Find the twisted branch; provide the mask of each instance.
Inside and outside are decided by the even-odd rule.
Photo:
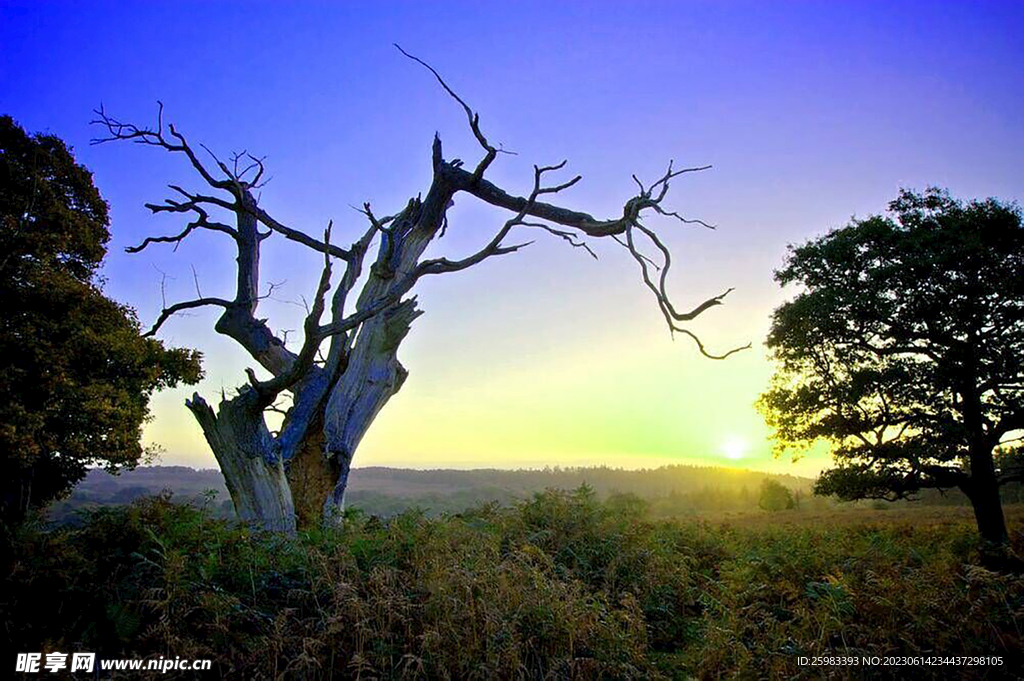
[[[395,42],[394,46],[406,57],[418,63],[431,72],[441,86],[454,100],[460,104],[466,114],[472,133],[480,145],[485,151],[485,156],[477,165],[472,175],[474,181],[478,181],[482,178],[484,173],[499,153],[514,155],[514,153],[491,145],[481,130],[479,123],[479,114],[473,111],[463,99],[449,86],[435,69],[424,61],[408,53]]]
[[[170,317],[177,313],[185,310],[208,306],[218,306],[224,308],[228,308],[232,306],[232,302],[219,298],[206,297],[193,300],[176,303],[166,307],[162,310],[157,320],[149,330],[143,334],[143,337],[152,337]]]
[[[600,221],[589,214],[536,200],[540,195],[559,193],[583,179],[579,176],[561,185],[541,189],[537,181],[529,197],[515,197],[482,177],[498,151],[489,143],[481,130],[479,117],[430,65],[395,45],[401,53],[428,69],[443,88],[464,110],[474,136],[487,153],[473,173],[464,170],[460,161],[443,162],[440,140],[435,137],[434,150],[435,175],[449,183],[455,191],[464,191],[489,204],[517,213],[484,249],[460,261],[435,260],[424,263],[430,273],[456,271],[473,265],[489,257],[513,252],[529,244],[501,247],[501,240],[514,226],[521,225],[543,229],[596,256],[586,243],[571,232],[540,223],[526,222],[525,217],[530,216],[576,230],[589,237],[610,237],[627,249],[640,266],[642,279],[655,298],[671,332],[684,334],[695,342],[700,353],[709,359],[722,359],[751,347],[749,343],[720,354],[710,353],[696,334],[680,325],[721,304],[732,288],[699,304],[687,313],[676,310],[667,291],[667,279],[672,262],[671,253],[655,232],[641,224],[645,211],[672,218],[686,225],[696,224],[712,230],[715,226],[699,219],[689,218],[663,207],[672,180],[685,174],[700,172],[710,169],[710,165],[676,168],[671,160],[664,174],[647,187],[636,175],[631,175],[640,192],[624,203],[621,218]],[[633,237],[633,230],[641,231],[661,254],[661,263],[657,262],[639,250]],[[651,278],[650,267],[659,272],[657,283]],[[564,163],[543,170],[555,170],[564,167]],[[535,166],[538,181],[541,170]]]
[[[332,263],[330,253],[324,253],[324,264],[314,296],[312,305],[304,321],[304,339],[302,347],[289,367],[284,371],[266,381],[259,381],[251,368],[246,369],[250,383],[259,397],[258,403],[263,408],[273,403],[281,392],[291,387],[308,373],[316,361],[317,352],[324,337],[321,333],[320,321],[326,306],[325,299],[330,286]],[[333,222],[329,222],[325,230],[323,243],[329,245]]]

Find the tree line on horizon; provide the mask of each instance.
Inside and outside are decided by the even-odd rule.
[[[814,496],[812,479],[787,475],[702,466],[674,465],[635,472],[607,467],[585,467],[515,470],[484,469],[470,470],[424,470],[378,467],[355,468],[351,482],[350,505],[369,515],[389,517],[411,509],[421,509],[434,518],[446,513],[458,513],[487,504],[510,505],[548,489],[574,490],[586,484],[601,498],[624,494],[633,495],[646,503],[652,517],[679,517],[714,511],[817,510],[861,507],[830,497]],[[79,523],[82,511],[131,503],[140,499],[170,492],[175,502],[207,507],[218,518],[236,518],[220,472],[215,469],[194,469],[184,466],[144,466],[115,476],[99,469],[91,470],[67,497],[51,504],[47,515],[56,524]],[[923,491],[917,503],[928,506],[967,506],[970,501],[960,492]],[[1012,485],[1003,491],[1004,503],[1024,503],[1024,485]],[[768,481],[774,485],[766,497],[764,487]],[[871,507],[887,508],[887,503]]]

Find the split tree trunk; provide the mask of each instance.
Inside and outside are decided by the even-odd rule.
[[[409,332],[411,323],[422,313],[416,307],[415,300],[409,299],[374,320],[364,328],[350,358],[347,369],[332,389],[325,408],[323,435],[324,448],[321,453],[331,465],[334,475],[333,486],[318,501],[323,520],[327,523],[336,523],[340,517],[352,459],[359,444],[381,409],[400,389],[409,374],[397,357],[399,345]]]
[[[198,420],[222,470],[239,518],[262,529],[294,532],[297,526],[311,526],[321,521],[332,524],[340,519],[352,459],[359,443],[382,408],[404,383],[408,373],[397,359],[398,349],[419,313],[415,298],[400,299],[408,289],[402,288],[440,227],[456,189],[438,172],[425,197],[412,199],[386,229],[378,227],[381,238],[376,257],[354,308],[364,311],[394,297],[398,302],[367,319],[353,336],[334,336],[327,360],[292,386],[293,406],[276,439],[267,429],[256,392],[246,385],[235,398],[222,400],[217,413],[197,395],[187,404]],[[276,375],[286,370],[293,359],[260,320],[254,318],[260,237],[251,210],[241,213],[238,222],[239,267],[238,296],[218,321],[217,330],[240,341],[267,370]],[[439,139],[434,142],[435,170],[443,166]]]
[[[322,427],[322,407],[320,407],[303,440],[286,467],[286,474],[293,500],[297,526],[301,528],[313,526],[320,522],[323,511],[324,500],[332,494],[338,475],[337,463],[325,455],[324,437]]]
[[[398,348],[409,332],[412,323],[421,313],[414,297],[405,299],[365,323],[352,344],[345,369],[331,389],[324,409],[323,427],[324,443],[323,454],[334,477],[333,490],[319,501],[324,523],[333,524],[340,520],[351,463],[357,447],[382,408],[403,385],[408,373],[397,357]],[[356,308],[361,309],[390,294],[394,286],[415,268],[422,254],[440,228],[445,212],[451,204],[452,190],[436,179],[424,199],[412,199],[387,232],[383,234],[376,262],[371,267],[369,279],[360,293]]]
[[[243,388],[239,395],[231,399],[223,398],[217,412],[197,393],[185,403],[198,421],[222,471],[237,514],[241,521],[257,529],[292,533],[297,529],[292,497],[282,462],[274,450],[273,439],[264,422],[261,410],[255,407],[255,395],[249,388]]]

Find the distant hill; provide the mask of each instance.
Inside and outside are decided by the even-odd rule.
[[[650,469],[628,470],[606,467],[583,467],[516,470],[485,469],[463,470],[442,469],[424,470],[372,467],[354,469],[350,477],[347,503],[375,515],[390,515],[412,507],[418,507],[433,515],[458,511],[487,502],[508,504],[547,488],[574,489],[586,483],[601,497],[616,493],[632,493],[652,502],[655,507],[671,513],[756,507],[761,480],[772,478],[805,497],[809,497],[812,479],[723,468],[676,465]],[[213,469],[197,469],[181,466],[147,466],[113,475],[98,469],[91,470],[68,498],[54,504],[50,510],[50,517],[59,522],[72,521],[79,509],[128,503],[137,498],[169,490],[180,501],[209,505],[217,514],[231,515],[230,501],[220,471]]]
[[[833,500],[812,496],[812,478],[706,466],[673,465],[650,469],[629,470],[607,467],[578,467],[510,470],[494,469],[455,470],[451,469],[418,470],[382,467],[357,468],[352,471],[345,503],[373,515],[389,516],[416,507],[431,516],[457,512],[486,503],[510,504],[547,488],[574,489],[586,483],[602,498],[617,493],[635,494],[648,502],[653,515],[662,517],[691,515],[708,511],[730,511],[757,510],[761,483],[768,477],[790,489],[804,509],[835,505]],[[205,505],[220,517],[232,517],[233,509],[220,471],[213,469],[195,469],[183,466],[148,466],[114,475],[101,470],[91,470],[69,497],[53,504],[48,511],[51,519],[60,523],[75,522],[81,509],[129,503],[137,498],[169,491],[180,502]],[[957,490],[924,490],[919,503],[927,505],[964,505],[968,500]],[[1012,483],[1001,490],[1004,503],[1024,502],[1024,486]],[[857,502],[887,508],[886,502]]]

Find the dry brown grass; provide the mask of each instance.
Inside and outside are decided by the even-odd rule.
[[[651,521],[639,499],[621,496],[599,503],[589,491],[544,493],[509,510],[491,507],[435,521],[411,512],[386,521],[353,515],[342,530],[308,534],[295,539],[255,535],[159,499],[96,513],[83,527],[52,532],[26,531],[17,541],[15,558],[0,595],[4,637],[16,650],[87,650],[111,657],[210,657],[216,666],[210,678],[281,679],[418,679],[821,678],[863,678],[864,669],[807,669],[796,664],[801,655],[1000,655],[1007,662],[999,669],[917,668],[915,678],[1010,678],[1024,663],[1024,578],[987,572],[972,565],[976,544],[968,509],[931,507],[705,515],[701,520]],[[1024,551],[1024,507],[1008,508],[1018,553]]]
[[[716,525],[723,525],[753,530],[778,527],[849,527],[872,526],[896,527],[896,526],[973,528],[975,522],[972,510],[968,507],[952,506],[923,506],[901,505],[883,509],[864,507],[816,510],[799,509],[775,512],[757,510],[743,511],[710,511],[697,514],[696,519]],[[1004,507],[1009,531],[1024,529],[1024,504],[1011,504]]]

